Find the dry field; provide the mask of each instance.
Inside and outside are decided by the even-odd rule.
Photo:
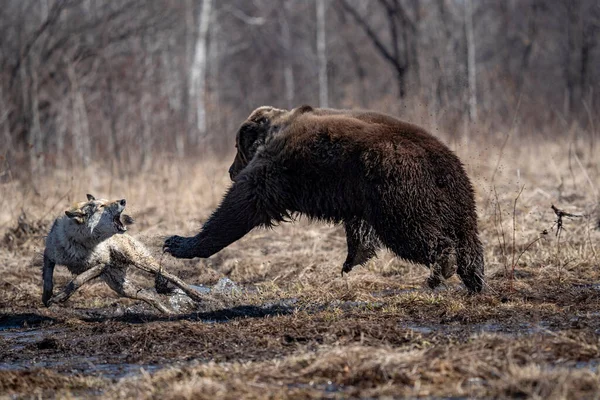
[[[191,165],[164,158],[149,172],[119,172],[118,168],[55,171],[25,184],[7,179],[0,186],[0,397],[201,398],[350,398],[397,397],[422,398],[600,398],[600,232],[598,225],[598,190],[600,186],[600,165],[588,142],[572,137],[559,141],[525,140],[515,135],[484,147],[473,134],[470,141],[447,141],[462,158],[476,186],[481,235],[486,251],[487,287],[482,295],[469,296],[456,276],[449,280],[447,287],[433,292],[423,286],[428,273],[424,267],[405,263],[383,250],[375,260],[343,277],[339,276],[346,249],[343,228],[301,220],[269,230],[257,230],[208,260],[176,260],[159,253],[165,235],[194,233],[218,203],[229,182],[227,172],[229,160],[202,159]],[[48,223],[73,201],[84,199],[87,192],[106,198],[127,198],[128,212],[138,221],[129,231],[148,245],[165,268],[193,284],[211,286],[227,276],[237,288],[221,291],[221,307],[183,310],[179,317],[163,317],[144,304],[119,298],[100,282],[84,288],[63,306],[42,307],[40,256]],[[581,218],[564,218],[559,237],[552,204]],[[70,278],[65,268],[56,266],[55,288],[61,288]],[[139,273],[135,278],[150,288],[152,281]]]

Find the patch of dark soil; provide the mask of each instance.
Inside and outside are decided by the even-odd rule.
[[[45,316],[40,315],[33,313],[25,313],[21,314],[0,314],[0,331],[8,329],[36,327],[42,325],[51,324],[55,322],[55,319]]]
[[[299,349],[314,349],[323,344],[346,344],[354,342],[376,345],[380,344],[420,346],[415,334],[400,324],[401,317],[385,316],[362,311],[350,312],[337,316],[330,312],[311,314],[304,312],[266,315],[262,318],[239,318],[239,315],[260,315],[261,311],[242,308],[222,314],[209,314],[211,318],[230,318],[227,323],[203,323],[187,319],[177,320],[157,320],[145,323],[108,319],[97,321],[54,325],[52,330],[5,331],[2,335],[3,345],[0,349],[0,370],[15,367],[42,367],[51,368],[60,372],[79,371],[85,368],[86,359],[94,359],[93,365],[121,364],[142,365],[170,365],[183,362],[232,361],[258,361],[281,357],[291,354]],[[207,315],[202,315],[200,320],[206,320]]]
[[[87,322],[103,322],[107,321],[122,322],[132,324],[143,324],[151,322],[184,321],[200,321],[208,323],[228,322],[235,319],[246,318],[263,318],[271,316],[285,315],[294,312],[296,308],[281,302],[277,302],[269,305],[257,306],[238,306],[226,309],[204,312],[199,312],[169,316],[160,315],[152,313],[138,312],[126,312],[116,316],[113,309],[77,310],[81,320]]]
[[[39,350],[57,350],[62,349],[62,343],[57,340],[58,339],[52,338],[45,338],[40,341],[36,343],[35,342],[35,347]]]
[[[529,303],[516,299],[511,307],[498,307],[499,301],[490,297],[454,298],[434,294],[423,296],[381,297],[374,301],[353,301],[307,302],[295,298],[273,301],[262,305],[238,306],[220,310],[187,314],[171,317],[153,314],[148,309],[131,307],[136,312],[122,312],[122,308],[108,307],[101,309],[58,309],[55,319],[32,313],[4,315],[0,320],[7,328],[0,332],[0,371],[45,368],[64,374],[77,374],[114,379],[124,376],[166,367],[209,362],[263,361],[282,358],[292,354],[316,351],[322,346],[352,346],[357,344],[378,348],[382,346],[400,348],[407,351],[435,347],[442,349],[451,344],[467,344],[481,335],[492,334],[506,342],[517,342],[531,338],[552,338],[560,331],[569,330],[578,337],[573,342],[590,341],[600,327],[596,314],[571,310],[560,311],[551,307],[532,307]],[[482,313],[472,313],[476,303]],[[594,358],[596,353],[590,353],[583,361]],[[484,312],[489,307],[494,313]]]

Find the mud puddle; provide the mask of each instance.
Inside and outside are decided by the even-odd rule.
[[[598,371],[600,367],[600,360],[591,360],[589,361],[582,361],[578,362],[571,366],[572,369],[588,369],[593,372],[598,372]]]
[[[327,383],[323,383],[317,384],[313,382],[307,383],[295,383],[287,385],[288,389],[307,389],[312,392],[316,392],[320,398],[326,399],[331,398],[339,398],[339,396],[343,394],[346,389],[345,385],[341,384],[336,384],[331,381],[327,381]]]
[[[0,315],[0,332],[5,330],[12,329],[25,328],[51,324],[55,322],[54,318],[47,317],[32,313],[21,313],[23,314],[18,314]]]
[[[124,377],[141,373],[142,369],[147,372],[153,372],[167,365],[136,364],[124,362],[124,356],[111,357],[111,363],[99,357],[93,356],[66,356],[61,350],[63,341],[77,335],[65,328],[57,328],[17,330],[6,328],[0,332],[0,343],[8,348],[9,352],[16,356],[20,353],[31,351],[36,353],[36,357],[21,359],[0,359],[0,371],[5,370],[15,371],[37,369],[49,369],[59,372],[71,374],[82,374],[102,377],[115,380]]]
[[[403,327],[409,330],[422,335],[445,334],[469,334],[471,335],[485,333],[491,333],[509,336],[515,338],[537,334],[543,334],[550,331],[548,322],[541,321],[535,324],[522,323],[510,324],[497,323],[471,324],[466,325],[460,324],[432,324],[410,323],[402,324]]]
[[[574,283],[573,288],[578,289],[590,289],[596,291],[600,291],[600,283],[593,283],[591,284],[575,284]]]
[[[372,296],[377,298],[381,298],[401,295],[419,292],[422,289],[418,288],[407,288],[403,289],[386,289],[378,291],[372,292],[371,293]]]
[[[0,339],[2,339],[10,344],[13,350],[20,350],[29,345],[39,344],[43,347],[44,342],[50,340],[54,340],[53,336],[62,332],[66,334],[66,330],[62,329],[33,329],[31,330],[6,330],[0,331]]]

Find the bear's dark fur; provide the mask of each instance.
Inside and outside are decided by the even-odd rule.
[[[432,288],[453,274],[455,265],[462,280],[470,291],[479,292],[483,286],[484,261],[477,229],[477,219],[473,188],[458,157],[437,139],[419,127],[377,112],[318,109],[305,106],[289,111],[264,106],[255,110],[239,129],[236,140],[237,154],[230,170],[233,183],[220,205],[196,236],[188,238],[173,236],[165,241],[165,250],[177,258],[209,257],[243,236],[256,226],[269,226],[288,219],[297,212],[315,219],[343,223],[347,234],[348,254],[341,272],[349,272],[353,267],[369,260],[380,246],[385,246],[402,258],[429,266],[432,272],[428,282]]]

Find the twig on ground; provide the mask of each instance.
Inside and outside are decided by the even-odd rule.
[[[563,210],[559,209],[552,204],[551,207],[552,209],[555,213],[557,217],[555,224],[557,228],[556,236],[559,237],[562,230],[566,228],[563,227],[563,222],[562,218],[564,217],[571,218],[580,218],[584,216],[582,215],[581,215],[569,213]]]
[[[495,186],[493,187],[496,203],[494,209],[494,222],[496,230],[499,246],[502,251],[502,255],[504,260],[505,272],[508,276],[508,271],[506,246],[506,242],[505,235],[503,227],[502,212],[499,201],[498,195]],[[500,229],[497,228],[499,224]]]
[[[511,257],[512,255],[511,264],[511,290],[513,289],[512,287],[514,279],[515,266],[515,262],[516,230],[516,207],[518,200],[522,193],[524,189],[525,185],[523,185],[517,195],[514,201],[513,206],[513,219],[512,230],[513,228],[512,242]]]

